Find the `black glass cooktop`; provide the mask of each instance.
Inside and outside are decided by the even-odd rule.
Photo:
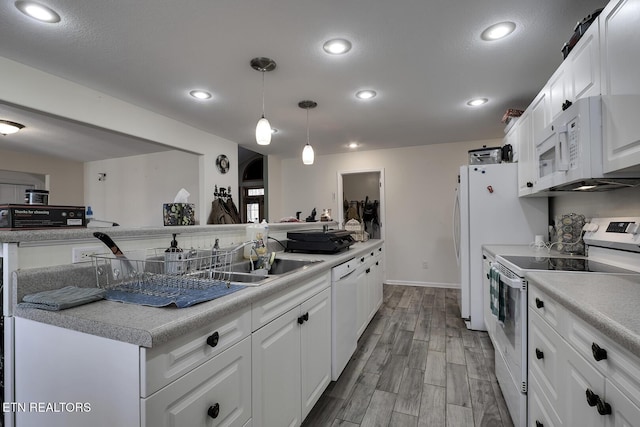
[[[615,273],[626,274],[637,274],[636,272],[613,266],[603,263],[583,258],[534,257],[526,256],[503,256],[501,257],[524,270],[549,270],[562,271],[585,272]]]

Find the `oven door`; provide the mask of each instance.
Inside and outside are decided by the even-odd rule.
[[[499,279],[499,292],[501,296],[499,300],[500,307],[499,311],[504,313],[504,320],[499,317],[495,332],[495,342],[497,349],[501,354],[507,366],[511,377],[522,393],[526,393],[527,367],[527,298],[526,285],[523,279],[518,277],[509,278],[500,270]]]

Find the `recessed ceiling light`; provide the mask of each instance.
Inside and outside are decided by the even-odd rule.
[[[30,17],[40,21],[48,23],[55,23],[60,22],[61,18],[60,15],[50,8],[39,3],[34,2],[30,1],[16,1],[15,6],[23,13]]]
[[[212,98],[212,94],[208,92],[203,90],[193,90],[188,93],[193,97],[197,99],[204,100],[206,100]]]
[[[484,104],[488,102],[488,99],[486,98],[474,98],[476,99],[469,100],[467,103],[467,105],[475,107],[475,106],[479,106]]]
[[[377,94],[374,90],[361,90],[356,93],[355,96],[360,99],[365,100],[371,99],[375,97]]]
[[[347,53],[352,47],[351,42],[345,39],[333,39],[324,43],[323,48],[328,54],[338,55]]]
[[[6,120],[0,120],[0,134],[5,135],[16,133],[25,127],[25,126],[19,123]]]
[[[356,142],[351,142],[348,144],[348,148],[353,149],[360,147],[358,146],[360,145]]]
[[[489,27],[482,32],[481,37],[483,40],[490,41],[497,40],[505,37],[510,34],[514,31],[516,26],[515,23],[508,21],[504,22],[498,23]]]

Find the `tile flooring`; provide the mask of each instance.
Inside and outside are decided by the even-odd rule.
[[[461,318],[458,300],[459,290],[453,289],[384,285],[384,299],[381,307],[360,339],[355,353],[337,382],[331,383],[303,423],[303,427],[319,426],[334,427],[380,426],[405,427],[464,427],[468,426],[513,427],[494,372],[494,351],[487,333],[467,330]]]

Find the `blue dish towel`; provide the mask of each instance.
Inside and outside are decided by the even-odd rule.
[[[499,273],[497,269],[493,266],[489,270],[490,292],[490,308],[493,315],[497,318],[499,313]]]
[[[24,296],[22,301],[17,305],[21,307],[34,308],[52,311],[58,311],[103,299],[106,293],[105,289],[93,288],[81,288],[74,286],[68,286],[59,289],[44,291]]]
[[[134,284],[123,284],[108,290],[105,297],[107,300],[155,307],[164,307],[173,304],[179,308],[188,307],[203,302],[212,300],[235,292],[246,287],[243,285],[237,285],[233,284],[229,286],[224,282],[221,281],[216,284],[212,284],[199,288],[189,288],[173,287],[160,284],[146,283],[142,286]]]

